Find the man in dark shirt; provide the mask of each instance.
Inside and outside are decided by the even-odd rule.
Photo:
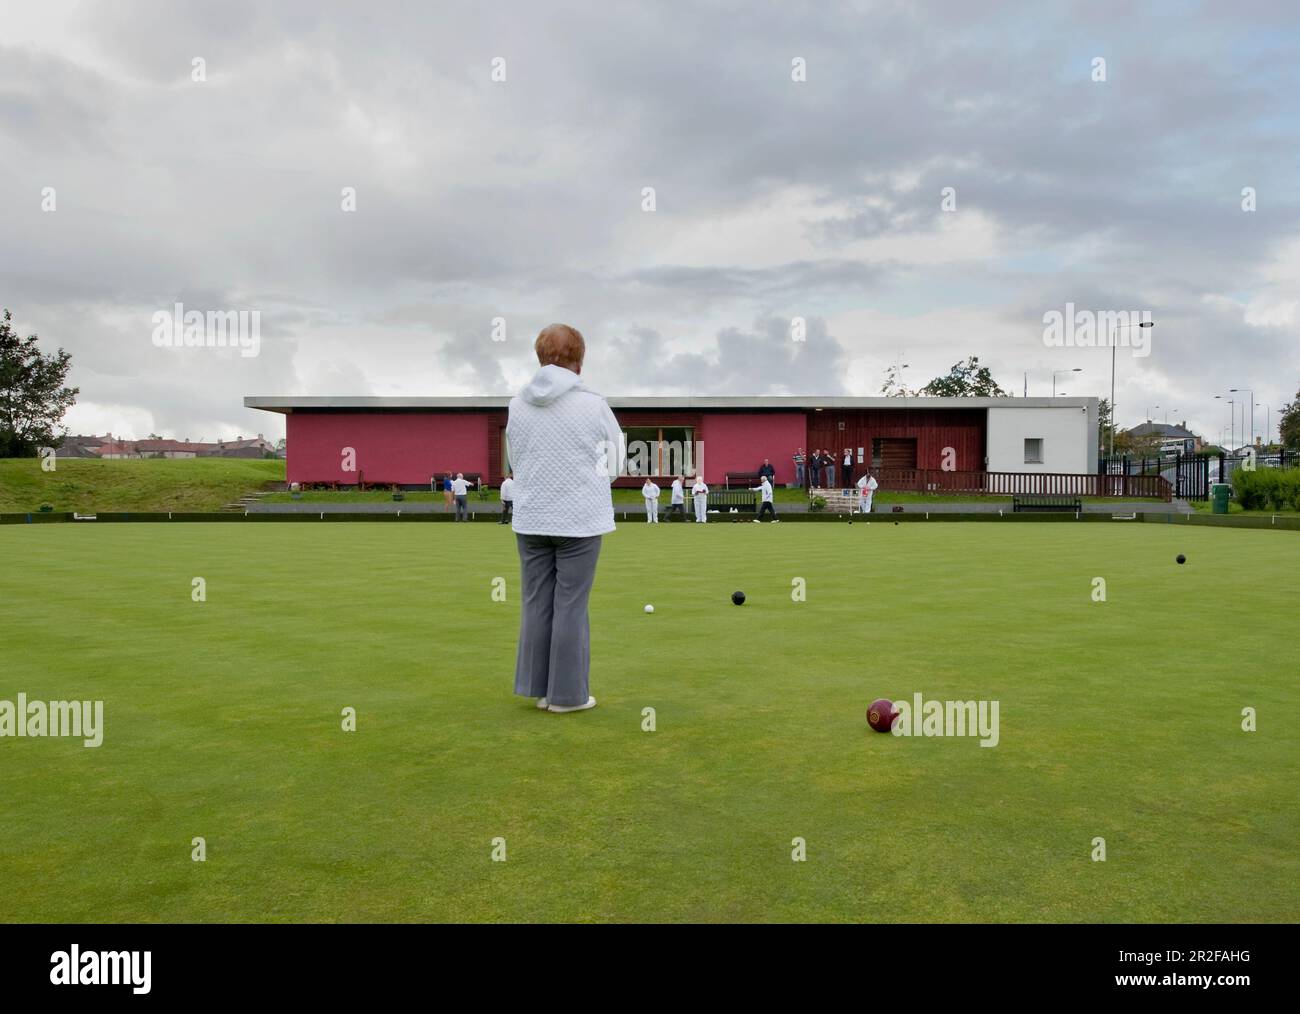
[[[761,485],[762,478],[766,478],[771,486],[775,487],[775,471],[769,459],[764,458],[763,463],[758,471]]]

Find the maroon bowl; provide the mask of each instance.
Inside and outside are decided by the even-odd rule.
[[[900,713],[895,709],[892,701],[882,698],[872,702],[867,712],[867,720],[873,730],[883,733],[890,732],[893,723]]]

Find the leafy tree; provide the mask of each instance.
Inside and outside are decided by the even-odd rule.
[[[1296,399],[1283,407],[1279,425],[1281,445],[1288,450],[1300,450],[1300,392],[1297,392]]]
[[[1159,434],[1148,434],[1142,435],[1136,434],[1129,430],[1123,430],[1116,434],[1115,441],[1115,455],[1128,455],[1132,457],[1155,457],[1159,455],[1162,445],[1162,439]]]
[[[1104,456],[1110,454],[1112,427],[1112,415],[1109,399],[1103,398],[1099,402],[1098,412],[1099,428],[1099,453]]]
[[[935,378],[917,393],[938,397],[1005,397],[1009,394],[999,386],[992,376],[989,368],[980,366],[978,357],[971,356],[966,362],[954,364],[948,375]]]
[[[41,353],[35,333],[23,339],[13,330],[11,312],[6,309],[0,319],[0,457],[31,457],[37,454],[41,446],[55,446],[67,432],[55,432],[66,411],[75,403],[79,388],[68,388],[64,383],[71,366],[71,355],[61,348],[53,355]]]
[[[909,391],[902,382],[900,366],[892,365],[886,370],[886,379],[880,390],[881,394],[890,397],[906,397],[914,395],[918,392]]]

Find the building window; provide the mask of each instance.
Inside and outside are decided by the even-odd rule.
[[[1043,463],[1043,438],[1026,438],[1024,441],[1024,463],[1029,464],[1039,464]]]
[[[917,438],[874,438],[872,442],[872,469],[900,469],[913,470],[917,468]]]
[[[635,476],[658,476],[693,475],[695,470],[694,427],[670,426],[666,427],[629,427],[624,430],[627,446],[627,474]]]

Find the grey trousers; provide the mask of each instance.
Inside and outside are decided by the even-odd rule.
[[[551,704],[564,707],[586,704],[589,696],[590,657],[588,603],[601,545],[601,536],[583,538],[516,534],[521,566],[521,623],[517,657],[514,693],[526,697],[546,697]]]
[[[455,496],[455,519],[458,523],[463,520],[467,520],[467,496],[461,495]]]

